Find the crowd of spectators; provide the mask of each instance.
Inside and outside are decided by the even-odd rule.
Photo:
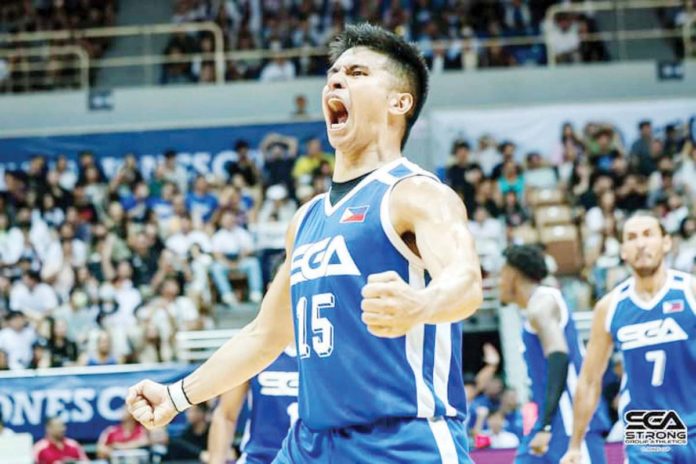
[[[419,45],[432,71],[455,70],[540,64],[546,62],[546,49],[542,43],[507,44],[504,39],[540,36],[544,31],[543,20],[547,8],[556,2],[552,0],[539,1],[511,0],[469,2],[456,0],[438,0],[361,2],[349,0],[338,1],[253,2],[201,0],[176,0],[173,22],[215,21],[224,31],[224,51],[244,51],[260,49],[268,52],[263,59],[246,57],[226,61],[225,80],[256,79],[263,81],[291,80],[297,76],[320,75],[327,71],[326,57],[310,53],[309,49],[325,47],[347,24],[364,21],[379,24]],[[214,40],[208,32],[196,35],[181,33],[173,36],[165,49],[165,55],[173,61],[163,66],[161,83],[214,82],[216,76],[213,62]],[[566,63],[604,61],[609,58],[602,42],[585,42],[583,37],[596,31],[596,23],[591,15],[562,14],[556,18],[549,31],[557,61]],[[290,58],[280,52],[288,49],[296,50]],[[187,55],[193,57],[190,61],[184,60]]]
[[[668,233],[672,235],[673,248],[667,259],[670,266],[688,272],[696,272],[696,210],[696,189],[690,181],[696,173],[696,144],[688,126],[672,124],[657,128],[647,119],[639,123],[640,138],[625,142],[619,131],[609,124],[589,123],[579,131],[570,124],[563,125],[557,148],[551,153],[518,153],[514,141],[506,140],[497,142],[487,135],[480,137],[474,147],[467,140],[459,140],[454,143],[450,162],[441,175],[462,196],[470,215],[470,226],[480,253],[487,255],[516,240],[525,240],[518,232],[535,224],[535,211],[530,201],[530,193],[541,188],[555,189],[572,210],[572,221],[580,231],[584,264],[578,274],[562,279],[571,289],[570,298],[574,303],[577,290],[585,286],[588,294],[598,298],[629,274],[620,257],[618,232],[623,219],[636,210],[649,209],[660,217]],[[494,268],[500,262],[483,260],[484,267]],[[587,309],[591,303],[586,297],[586,304],[574,305],[580,309]]]
[[[97,59],[101,57],[109,45],[109,38],[74,38],[32,41],[8,42],[2,46],[13,53],[0,57],[0,92],[24,92],[72,88],[79,86],[79,65],[74,54],[60,53],[54,50],[47,53],[34,54],[28,53],[32,48],[43,46],[58,47],[76,45],[85,50],[91,59]],[[106,27],[115,25],[118,0],[3,0],[0,4],[0,33],[12,34],[69,30],[73,31],[90,28]]]
[[[235,312],[243,303],[258,304],[273,270],[283,256],[285,231],[298,205],[328,187],[333,170],[333,156],[323,152],[319,139],[303,140],[270,133],[259,146],[265,162],[261,165],[253,159],[247,141],[236,141],[237,160],[228,164],[225,178],[188,172],[177,160],[176,151],[166,152],[150,178],[144,179],[134,155],[128,155],[116,172],[107,177],[92,152],[80,153],[76,167],[65,155],[49,161],[45,156],[35,156],[24,170],[5,171],[0,198],[0,369],[167,361],[176,359],[176,332],[212,328],[221,311]]]

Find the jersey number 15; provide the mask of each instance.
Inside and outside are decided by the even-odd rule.
[[[296,312],[298,332],[298,354],[300,358],[306,358],[310,356],[310,346],[308,342],[308,332],[312,332],[312,348],[319,357],[327,357],[331,355],[333,351],[334,341],[334,328],[328,318],[322,316],[322,311],[334,308],[335,304],[335,296],[331,293],[323,293],[315,295],[311,298],[311,314],[308,315],[308,301],[306,297],[301,297],[297,303]],[[308,316],[312,318],[308,322]],[[309,331],[306,329],[309,324]]]

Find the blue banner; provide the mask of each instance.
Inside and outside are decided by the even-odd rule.
[[[44,425],[47,417],[59,416],[67,423],[67,436],[82,442],[94,442],[106,427],[120,422],[124,412],[124,403],[128,387],[146,378],[163,383],[170,383],[183,377],[192,371],[195,366],[180,364],[168,364],[157,366],[117,366],[53,369],[38,371],[33,375],[12,372],[0,374],[0,411],[7,427],[17,432],[27,432],[32,434],[35,440],[45,436]],[[185,416],[180,415],[177,419],[183,421]]]
[[[178,129],[156,130],[34,137],[13,137],[0,139],[0,165],[6,169],[17,169],[24,165],[33,155],[44,155],[51,159],[63,154],[74,160],[81,151],[89,151],[95,154],[107,175],[112,175],[120,165],[124,155],[131,153],[139,157],[141,172],[148,178],[154,170],[158,160],[166,150],[172,149],[178,152],[177,162],[193,172],[212,173],[224,176],[226,163],[237,159],[234,147],[237,140],[244,140],[249,143],[251,154],[261,163],[258,148],[264,137],[271,132],[294,137],[299,141],[301,154],[306,140],[316,137],[320,138],[326,150],[330,150],[324,121],[303,122]]]

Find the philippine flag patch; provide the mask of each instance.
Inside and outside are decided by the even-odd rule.
[[[352,207],[346,208],[340,220],[340,223],[360,223],[364,222],[369,205],[364,206]]]
[[[682,312],[684,309],[684,300],[672,300],[670,301],[663,302],[662,308],[664,314],[671,313]]]

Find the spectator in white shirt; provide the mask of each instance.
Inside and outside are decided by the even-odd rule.
[[[68,191],[72,191],[78,179],[77,174],[73,170],[69,168],[67,158],[64,154],[58,157],[56,164],[55,171],[59,177],[59,186]]]
[[[513,433],[504,429],[505,418],[501,411],[495,411],[489,415],[487,420],[489,429],[485,434],[489,437],[491,443],[490,447],[494,449],[507,448],[516,448],[519,444],[519,438]]]
[[[167,150],[164,154],[164,171],[163,173],[164,179],[176,185],[181,193],[186,193],[188,189],[188,175],[183,165],[177,162],[177,153],[173,150]]]
[[[10,293],[10,309],[17,311],[21,311],[27,315],[32,320],[39,321],[53,312],[58,306],[58,300],[55,292],[51,286],[41,282],[39,273],[30,269],[24,273],[21,280],[16,282],[13,286]]]
[[[274,82],[294,80],[296,73],[294,66],[291,62],[281,56],[275,58],[272,62],[268,63],[261,72],[260,79],[261,82]]]
[[[186,259],[193,245],[197,243],[203,252],[210,252],[211,248],[211,243],[210,238],[203,230],[194,230],[191,218],[186,214],[179,219],[179,231],[171,235],[166,241],[166,248],[172,251],[181,259]]]
[[[6,316],[7,324],[5,328],[0,331],[0,350],[4,351],[7,355],[8,365],[10,369],[21,369],[26,368],[33,358],[32,345],[36,339],[36,335],[33,329],[27,323],[24,314],[19,311],[12,311]]]
[[[247,276],[250,292],[249,299],[255,303],[260,302],[262,297],[262,277],[260,264],[258,258],[252,255],[255,250],[252,236],[249,232],[238,225],[235,216],[232,212],[227,211],[220,217],[220,229],[213,235],[212,247],[214,262],[210,270],[214,282],[225,304],[234,304],[234,298],[228,276],[230,269],[238,269]]]

